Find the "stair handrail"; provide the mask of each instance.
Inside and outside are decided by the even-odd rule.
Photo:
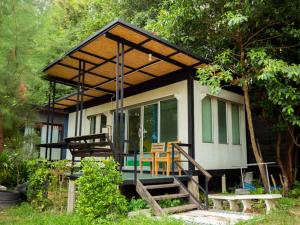
[[[192,145],[190,144],[176,143],[172,143],[172,173],[174,177],[175,178],[176,178],[174,170],[175,164],[176,162],[177,166],[179,167],[185,172],[181,166],[182,165],[179,165],[177,161],[175,162],[174,158],[175,154],[175,149],[187,159],[189,163],[190,163],[201,172],[205,177],[205,188],[202,187],[199,183],[199,182],[192,178],[191,174],[189,174],[191,181],[193,181],[201,190],[205,195],[205,208],[208,209],[208,183],[212,176],[209,172],[204,169],[200,164],[196,162],[194,158],[190,156],[187,152],[183,150],[180,146],[184,146],[189,147]],[[196,197],[192,195],[194,198]]]
[[[204,176],[209,180],[212,178],[212,175],[207,171],[187,153],[179,146],[191,146],[188,144],[172,143],[172,144],[180,153],[181,154],[185,156],[188,160],[191,163],[200,171],[201,171]],[[172,146],[172,161],[174,161],[173,158],[174,160],[173,154],[174,156],[174,150]]]

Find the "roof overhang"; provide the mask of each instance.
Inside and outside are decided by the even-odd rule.
[[[83,101],[89,101],[107,95],[114,95],[116,90],[116,69],[117,43],[124,43],[124,87],[125,89],[174,72],[179,70],[194,71],[203,64],[207,64],[206,60],[176,46],[169,43],[153,34],[120,20],[116,20],[103,28],[69,51],[65,55],[44,68],[45,79],[77,87],[78,83],[79,73],[80,61],[85,63],[85,73]],[[75,105],[77,101],[76,93],[75,93],[59,99],[55,101],[55,108],[65,109]]]

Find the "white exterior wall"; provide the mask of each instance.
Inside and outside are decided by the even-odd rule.
[[[245,113],[243,96],[224,90],[221,91],[218,96],[211,95],[207,87],[200,86],[198,82],[194,81],[194,111],[195,119],[194,123],[195,131],[195,160],[206,169],[235,169],[239,167],[246,167],[247,159],[245,125]],[[216,140],[218,140],[218,132],[213,132],[215,143],[202,143],[202,133],[201,100],[207,95],[215,97],[212,101],[213,115],[213,130],[217,131],[218,127],[217,120],[217,103],[216,99],[220,98],[224,100],[241,104],[240,118],[241,128],[240,126],[241,136],[241,145],[231,145],[231,108],[229,103],[227,109],[228,144],[218,144]],[[185,80],[149,91],[125,98],[124,101],[124,108],[129,107],[164,98],[173,96],[177,99],[178,115],[178,139],[183,143],[188,143],[188,116],[187,81]],[[83,130],[82,134],[89,134],[89,129],[90,125],[87,116],[97,115],[102,113],[107,115],[107,125],[112,125],[113,117],[112,110],[115,109],[115,101],[107,103],[89,108],[83,110]],[[75,128],[75,112],[70,114],[69,113],[68,137],[74,136]],[[96,126],[96,133],[99,133],[99,117],[97,117]],[[67,153],[67,159],[71,159],[71,155],[69,151]]]
[[[195,160],[206,169],[236,169],[241,167],[245,168],[247,163],[246,133],[245,120],[244,96],[239,95],[222,89],[218,95],[212,95],[210,92],[208,87],[202,86],[196,81],[194,83],[194,99],[195,121]],[[208,95],[211,96],[212,102],[212,116],[213,138],[213,143],[203,143],[202,140],[202,108],[201,100]],[[218,119],[217,100],[221,99],[226,101],[227,121],[227,136],[228,144],[218,144]],[[240,104],[240,145],[232,145],[232,133],[231,110],[231,102],[234,103]]]
[[[178,115],[178,138],[181,142],[186,143],[188,142],[188,136],[187,109],[188,111],[187,102],[187,81],[185,80],[149,91],[132,96],[128,97],[124,99],[124,107],[128,107],[145,103],[146,102],[158,100],[168,97],[174,97],[177,99]],[[89,121],[87,118],[88,116],[95,115],[103,113],[107,115],[107,125],[112,125],[113,120],[113,116],[112,112],[115,108],[115,101],[107,103],[89,108],[83,110],[83,130],[82,135],[89,134],[89,128],[90,126]],[[69,114],[68,137],[73,137],[75,133],[75,117],[76,113],[74,112]],[[97,119],[96,124],[96,133],[99,132],[99,119]],[[71,155],[69,151],[67,153],[67,159],[71,159]]]

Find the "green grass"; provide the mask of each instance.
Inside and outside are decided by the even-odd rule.
[[[300,199],[283,198],[278,201],[277,209],[272,212],[271,213],[266,215],[258,216],[250,220],[241,222],[236,225],[291,225],[299,225],[300,223]]]
[[[85,218],[74,214],[69,215],[65,213],[61,214],[55,211],[39,212],[35,210],[28,204],[24,203],[22,205],[2,211],[0,209],[0,225],[66,225],[70,224],[75,225],[83,225],[98,224],[109,225],[107,224],[116,225],[133,225],[131,224],[140,225],[155,225],[159,224],[170,225],[184,225],[183,221],[180,221],[168,218],[159,218],[161,219],[153,218],[149,218],[144,216],[140,216],[129,218],[123,218],[118,221],[111,221],[99,220],[92,223]]]

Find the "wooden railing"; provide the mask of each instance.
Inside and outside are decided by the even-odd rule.
[[[191,144],[176,143],[172,143],[172,173],[175,178],[176,178],[175,169],[175,163],[179,169],[180,168],[182,172],[189,176],[190,180],[197,185],[200,190],[205,194],[205,208],[208,209],[208,183],[211,178],[212,178],[211,174],[202,167],[199,163],[195,161],[195,159],[190,156],[182,147],[191,147]],[[191,166],[191,165],[201,173],[205,178],[205,187],[202,187],[193,177],[193,172]],[[174,161],[175,155],[175,149],[181,155],[185,157],[187,161],[179,160]],[[183,168],[182,168],[180,163],[178,162],[187,162],[189,163],[189,167],[188,172]]]

